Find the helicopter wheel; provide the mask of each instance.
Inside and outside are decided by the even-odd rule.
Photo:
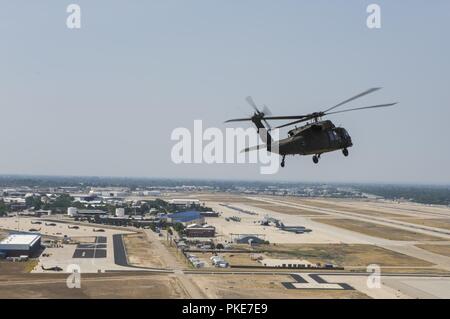
[[[312,158],[314,163],[317,164],[319,161],[319,157],[316,155],[315,154]]]
[[[282,157],[281,166],[282,168],[285,167],[285,156]]]
[[[346,158],[349,154],[348,149],[346,148],[345,147],[342,151],[343,154]]]

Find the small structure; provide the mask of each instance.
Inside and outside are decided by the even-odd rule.
[[[204,212],[200,212],[201,216],[206,217],[219,217],[219,213],[214,211],[202,211]]]
[[[266,267],[287,268],[307,268],[312,267],[312,265],[309,261],[305,260],[293,259],[278,259],[266,258],[259,261],[259,262]]]
[[[68,207],[67,211],[67,215],[70,217],[75,217],[77,214],[77,208],[75,207]]]
[[[238,244],[247,244],[251,245],[260,244],[264,244],[266,243],[265,239],[265,235],[261,234],[230,234],[233,242],[234,242]]]
[[[125,217],[125,209],[123,208],[116,208],[115,211],[115,216],[118,217]]]
[[[215,255],[210,258],[211,261],[214,266],[220,268],[227,268],[229,267],[229,263],[224,260],[222,256],[219,256]]]

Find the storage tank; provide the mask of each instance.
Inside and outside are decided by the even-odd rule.
[[[125,209],[123,208],[116,208],[115,213],[116,217],[124,217],[125,215]]]
[[[67,212],[69,217],[74,217],[77,213],[77,208],[73,207],[68,207]]]

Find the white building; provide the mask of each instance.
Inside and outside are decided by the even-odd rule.
[[[116,208],[115,211],[115,216],[118,217],[125,217],[125,209],[123,208]]]
[[[174,205],[181,206],[199,205],[200,205],[200,201],[197,199],[172,199],[168,201],[170,202],[169,203]]]
[[[11,234],[0,242],[0,252],[6,253],[6,256],[21,256],[26,255],[28,256],[40,249],[41,237],[40,235],[32,234]]]
[[[281,259],[269,258],[265,258],[261,260],[260,259],[260,263],[266,267],[270,267],[289,268],[304,268],[311,267],[312,264],[308,261],[307,260],[291,259]]]

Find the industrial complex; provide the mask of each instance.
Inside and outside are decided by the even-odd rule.
[[[399,203],[377,198],[367,199],[330,199],[315,197],[278,196],[263,194],[237,194],[203,191],[166,190],[133,192],[124,188],[93,190],[83,193],[79,188],[75,194],[65,194],[68,190],[57,193],[46,192],[42,194],[8,190],[10,198],[24,196],[26,204],[46,198],[48,209],[12,205],[13,210],[0,218],[0,269],[28,269],[31,282],[41,274],[59,274],[69,272],[75,264],[83,274],[106,275],[113,272],[131,280],[137,275],[148,286],[147,274],[153,274],[148,280],[160,280],[165,294],[178,298],[225,298],[230,297],[254,298],[256,290],[261,298],[283,297],[341,298],[447,298],[450,286],[450,256],[448,252],[450,209],[444,206],[430,206],[405,202]],[[370,290],[365,284],[370,272],[367,267],[381,266],[384,277],[380,290]],[[61,202],[61,197],[66,200],[65,208],[52,207],[52,203]],[[163,283],[169,277],[170,283]]]

